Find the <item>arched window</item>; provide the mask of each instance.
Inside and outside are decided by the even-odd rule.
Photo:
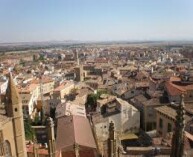
[[[5,140],[3,144],[4,150],[4,157],[11,157],[12,156],[11,151],[11,146],[9,141],[7,139],[6,142]]]

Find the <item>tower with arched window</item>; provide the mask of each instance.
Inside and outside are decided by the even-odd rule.
[[[22,109],[22,105],[20,97],[11,74],[9,76],[9,80],[7,89],[5,94],[0,104],[0,156],[9,157],[25,157],[27,156],[26,151],[25,140],[24,129],[23,118]]]

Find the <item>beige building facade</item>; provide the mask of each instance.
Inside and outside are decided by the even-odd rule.
[[[54,89],[53,94],[54,99],[64,99],[64,96],[70,94],[71,92],[75,87],[75,86],[74,82],[70,81],[66,82],[65,82],[56,88]]]
[[[19,92],[22,102],[23,109],[23,113],[25,117],[31,116],[34,110],[35,104],[37,104],[37,101],[40,94],[39,92],[38,85],[36,84],[31,84],[27,85],[27,86],[23,88],[21,87],[17,87],[19,88]]]
[[[168,106],[165,105],[157,108],[156,107],[157,115],[157,119],[156,117],[157,125],[156,129],[157,135],[158,135],[164,138],[166,137],[168,133],[173,132],[175,129],[175,122],[177,113],[176,108],[176,106],[170,106],[172,105]],[[190,115],[186,114],[185,113],[184,119],[185,117],[185,130],[191,131],[189,130],[192,123],[192,117]]]
[[[0,156],[9,157],[27,157],[26,150],[25,140],[24,131],[23,117],[22,110],[22,103],[19,94],[12,78],[11,73],[9,77],[8,87],[6,91],[6,94],[4,98],[1,102],[0,113]]]
[[[172,117],[172,115],[176,114],[174,113],[175,114],[171,113],[170,115],[167,115],[165,111],[165,114],[164,111],[165,109],[169,111],[169,109],[167,107],[163,106],[164,107],[159,107],[156,109],[157,113],[157,117],[156,118],[157,124],[156,129],[157,135],[161,136],[165,138],[169,132],[173,132],[175,125],[175,117]]]

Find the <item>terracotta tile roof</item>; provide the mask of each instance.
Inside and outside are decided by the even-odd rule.
[[[134,99],[137,100],[137,101],[142,103],[143,101],[143,103],[148,100],[144,95],[141,94],[136,96],[135,95]]]
[[[185,133],[186,137],[192,141],[193,141],[193,135],[185,131]]]
[[[193,84],[191,84],[181,87],[188,91],[191,90],[193,90]]]
[[[155,109],[159,112],[165,114],[163,115],[167,115],[173,119],[175,119],[177,114],[176,115],[176,110],[173,109],[173,108],[166,106],[160,106],[162,107],[158,107]]]
[[[176,76],[172,76],[171,78],[170,76],[170,80],[171,82],[176,81],[181,81],[181,78]]]
[[[168,81],[168,83],[167,81],[165,85],[166,87],[166,88],[170,95],[174,95],[172,96],[178,95],[184,93],[186,93],[188,91],[192,91],[193,89],[193,84],[183,84],[180,82],[174,82]]]
[[[142,102],[143,105],[148,106],[160,106],[164,104],[161,104],[158,98],[153,98],[144,102]]]
[[[49,83],[55,81],[53,80],[52,79],[52,78],[45,76],[43,77],[42,78],[42,83]],[[33,80],[32,79],[31,83],[38,84],[40,83],[40,79],[38,78],[37,78]]]
[[[108,59],[104,58],[96,58],[95,61],[97,63],[108,63]]]
[[[92,93],[92,90],[88,88],[83,88],[77,91],[78,94],[77,97],[81,97]]]
[[[75,143],[79,145],[80,146],[88,148],[96,148],[95,140],[94,139],[90,126],[88,119],[80,116],[70,116],[68,117],[62,117],[58,119],[57,135],[56,142],[56,149],[65,151],[66,150],[70,150],[74,149],[74,145]]]
[[[79,156],[82,157],[95,157],[96,156],[93,150],[80,150],[79,152]],[[56,154],[56,157],[75,157],[75,152],[73,151],[69,151],[67,152],[60,152]]]
[[[37,89],[38,84],[31,84],[33,83],[26,85],[25,87],[17,86],[18,90],[18,91],[20,94],[23,93],[28,93],[32,92],[36,87]]]
[[[165,86],[167,91],[169,95],[173,96],[180,95],[185,92],[187,91],[182,88],[178,87],[178,86],[173,84],[173,83],[168,81],[168,82],[165,83]]]
[[[58,92],[64,89],[65,89],[65,87],[67,83],[68,82],[65,82],[63,83],[54,89],[54,92]]]
[[[174,121],[176,119],[176,115],[177,115],[176,111],[173,107],[166,105],[163,106],[155,108],[157,112],[158,111],[160,113],[165,115],[173,119]],[[189,117],[191,116],[185,115],[185,122],[187,122],[191,120],[193,118]]]
[[[38,154],[41,155],[48,155],[48,149],[44,148],[38,148],[37,151],[38,149]],[[32,143],[31,145],[27,145],[27,153],[33,153],[34,152],[33,145]]]

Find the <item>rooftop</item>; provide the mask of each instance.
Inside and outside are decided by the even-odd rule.
[[[90,125],[88,119],[80,116],[70,116],[66,117],[62,117],[58,119],[57,134],[56,145],[56,149],[59,150],[74,150],[74,144],[79,144],[81,148],[82,147],[93,148],[91,149],[96,148],[96,144],[92,133]]]
[[[36,89],[38,86],[37,84],[30,83],[24,86],[25,87],[19,86],[17,86],[18,90],[18,91],[20,94],[25,93],[29,93]]]
[[[56,92],[60,91],[73,84],[73,82],[71,81],[67,81],[69,82],[65,82],[60,85],[54,89],[54,92]]]
[[[165,106],[157,107],[156,109],[158,112],[171,118],[174,120],[176,119],[176,117],[177,113],[175,108],[171,106],[163,105]],[[191,116],[185,115],[185,121],[187,122],[191,120],[193,118],[189,117]]]

